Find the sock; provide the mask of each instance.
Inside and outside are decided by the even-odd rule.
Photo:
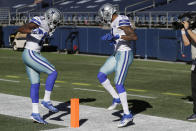
[[[126,113],[127,115],[131,113],[130,112],[128,106],[127,97],[127,93],[125,92],[121,93],[119,95],[123,109],[125,115]]]
[[[55,81],[57,77],[57,72],[55,71],[53,72],[52,73],[48,75],[46,82],[45,89],[49,91],[52,91],[53,89],[53,87],[55,83]]]
[[[38,107],[38,103],[32,103],[32,113],[39,113]]]
[[[50,101],[50,99],[51,91],[49,91],[45,90],[44,101]]]
[[[38,83],[36,84],[31,84],[30,95],[32,102],[33,103],[39,103],[39,88],[40,84]]]
[[[117,93],[113,87],[112,86],[109,80],[110,79],[106,79],[103,83],[101,83],[104,88],[111,94],[113,98],[119,98],[118,94]]]

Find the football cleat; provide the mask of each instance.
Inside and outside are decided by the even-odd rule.
[[[121,104],[120,98],[113,98],[113,100],[112,105],[106,110],[114,110],[117,106],[117,105]]]
[[[43,124],[49,124],[47,122],[43,120],[43,119],[40,115],[39,113],[32,113],[31,115],[31,119],[32,119],[37,122]]]
[[[193,114],[186,119],[188,120],[196,120],[196,114]]]
[[[130,112],[130,114],[126,115],[128,114],[124,114],[119,124],[118,125],[119,129],[121,127],[127,126],[128,123],[133,121],[133,116]]]
[[[50,101],[46,102],[47,101],[42,101],[41,103],[42,107],[44,107],[48,109],[52,112],[56,112],[55,113],[59,112],[59,110],[53,106],[51,102]]]

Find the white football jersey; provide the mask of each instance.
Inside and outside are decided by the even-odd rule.
[[[196,58],[196,45],[194,41],[191,45],[191,49],[192,59],[195,60]],[[191,31],[194,32],[192,33],[196,34],[196,29],[195,29]]]
[[[48,24],[48,23],[43,16],[37,17],[38,16],[34,17],[29,21],[36,24],[40,27],[39,28],[33,29],[31,33],[29,34],[27,34],[27,39],[25,40],[27,40],[25,48],[39,52],[40,52],[41,48],[45,38],[47,37],[50,30]]]
[[[111,29],[112,27],[111,34],[115,36],[116,35],[120,35],[118,36],[125,35],[125,32],[118,27],[125,26],[131,26],[131,22],[130,22],[128,17],[123,15],[118,15],[118,16],[111,24]],[[117,51],[124,51],[131,50],[130,45],[130,41],[128,41],[121,39],[117,39],[116,42],[116,44],[114,44],[116,52]]]

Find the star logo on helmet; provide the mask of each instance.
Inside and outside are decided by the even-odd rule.
[[[51,12],[52,16],[55,12],[53,11]]]

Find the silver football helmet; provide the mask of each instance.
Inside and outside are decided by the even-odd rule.
[[[107,3],[103,5],[102,5],[99,10],[98,13],[98,14],[102,21],[107,22],[105,23],[110,23],[112,19],[112,15],[115,13],[118,13],[118,8],[117,7],[112,5],[112,4]]]
[[[46,20],[48,21],[49,28],[51,29],[55,29],[56,27],[60,22],[61,17],[61,13],[58,9],[54,8],[51,8],[47,10],[44,15]]]

